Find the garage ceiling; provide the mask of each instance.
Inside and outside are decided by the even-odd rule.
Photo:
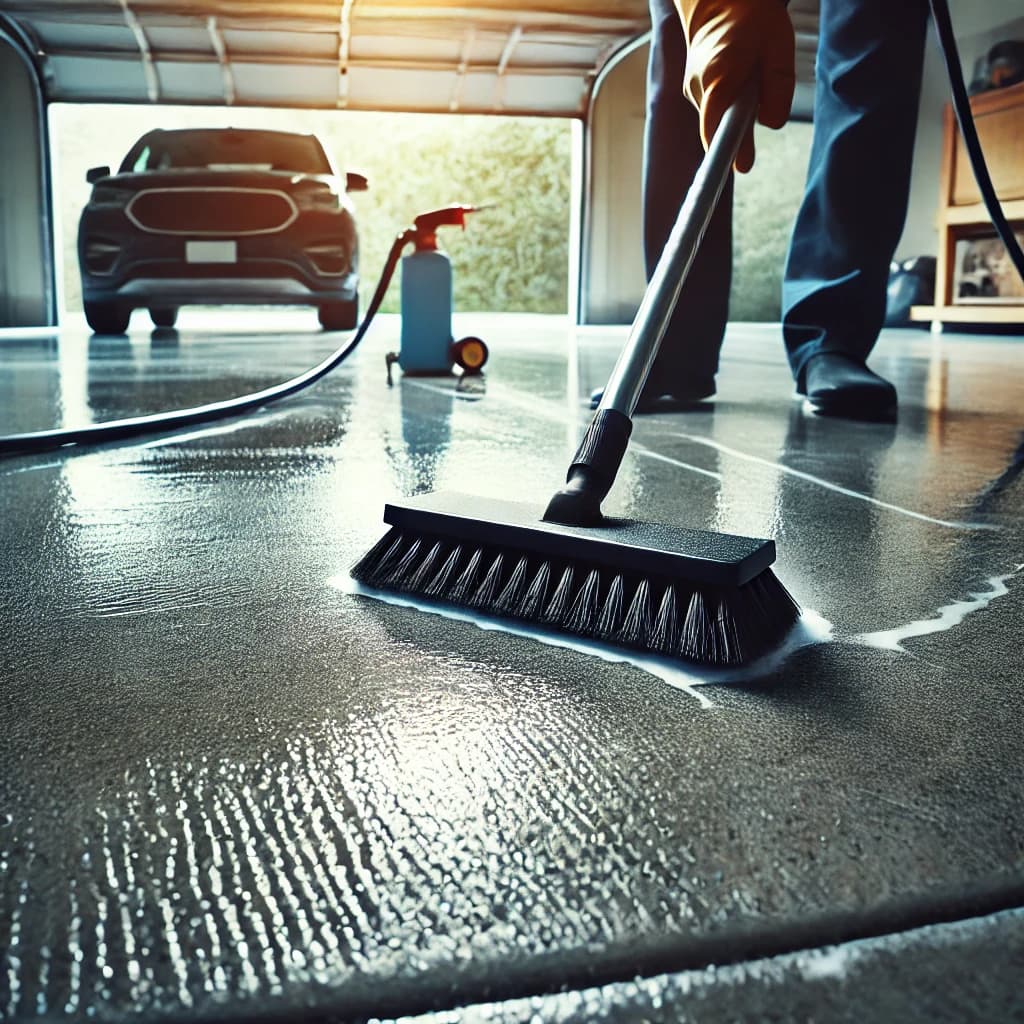
[[[0,12],[34,51],[52,101],[207,104],[586,116],[593,82],[613,55],[649,29],[647,0],[429,0],[299,0],[0,0]],[[817,0],[794,0],[790,7],[798,32],[798,72],[803,81],[811,81],[817,28]]]

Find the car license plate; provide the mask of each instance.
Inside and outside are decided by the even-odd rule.
[[[205,241],[190,240],[185,243],[186,263],[237,263],[237,241]]]

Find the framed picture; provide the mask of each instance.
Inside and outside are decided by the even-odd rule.
[[[957,240],[955,252],[955,268],[953,286],[953,303],[959,305],[1020,304],[1024,297],[1024,286],[1002,242],[996,237],[978,237]],[[1014,230],[1019,242],[1024,246],[1024,230]]]

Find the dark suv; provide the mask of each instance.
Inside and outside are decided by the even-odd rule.
[[[366,178],[353,172],[341,179],[316,136],[283,132],[228,129],[152,130],[136,142],[114,175],[108,167],[93,168],[86,176],[94,189],[80,219],[78,245],[85,315],[90,327],[98,333],[124,333],[134,308],[147,307],[156,326],[173,327],[180,306],[188,304],[289,304],[317,306],[321,325],[328,330],[354,329],[358,320],[358,241],[353,209],[347,193],[368,188]]]

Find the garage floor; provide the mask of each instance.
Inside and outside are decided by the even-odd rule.
[[[3,744],[0,748],[0,1018],[125,1020],[431,1016],[430,1021],[656,1019],[1023,1019],[1018,984],[1024,959],[1024,657],[1020,642],[1024,601],[1024,342],[897,331],[883,339],[872,365],[897,383],[903,404],[897,427],[808,419],[795,401],[775,328],[732,327],[715,402],[702,411],[643,417],[609,507],[631,515],[777,538],[780,575],[808,612],[807,628],[785,657],[730,680],[657,672],[351,594],[345,569],[380,536],[382,503],[391,495],[439,487],[543,502],[559,481],[586,415],[580,397],[609,370],[622,330],[573,333],[562,318],[464,317],[459,328],[486,336],[493,352],[485,389],[415,379],[385,387],[383,353],[397,343],[398,320],[383,318],[354,362],[305,396],[249,419],[103,450],[13,459],[0,463]],[[0,431],[7,433],[202,403],[261,387],[306,368],[339,340],[314,333],[311,313],[185,315],[180,331],[95,339],[73,324],[60,338],[0,339]]]

